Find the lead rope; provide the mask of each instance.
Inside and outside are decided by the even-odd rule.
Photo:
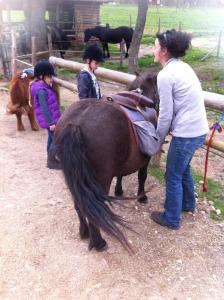
[[[212,141],[214,135],[216,130],[220,133],[222,132],[222,128],[220,124],[224,119],[224,113],[223,111],[219,118],[217,122],[213,124],[211,128],[212,132],[209,139],[207,146],[206,156],[205,161],[205,168],[204,172],[203,187],[203,192],[207,192],[208,191],[206,183],[207,177],[208,163],[209,151]]]

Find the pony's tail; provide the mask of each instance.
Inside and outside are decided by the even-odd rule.
[[[86,148],[83,136],[80,127],[70,123],[66,128],[62,129],[58,137],[59,139],[57,154],[61,162],[62,168],[66,182],[73,197],[75,203],[82,215],[95,225],[96,227],[100,228],[108,234],[117,239],[124,247],[127,251],[132,252],[132,249],[121,230],[119,229],[118,225],[121,225],[126,228],[132,230],[123,219],[112,211],[110,207],[112,199],[103,191],[103,189],[97,180],[93,170],[90,165],[86,153]]]

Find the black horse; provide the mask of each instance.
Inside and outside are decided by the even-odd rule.
[[[64,58],[65,51],[70,47],[70,42],[67,37],[65,33],[58,27],[54,25],[47,25],[46,28],[46,43],[47,41],[47,33],[50,33],[53,46],[55,46],[57,49],[62,50],[60,53],[61,58]],[[18,52],[21,54],[27,54],[31,53],[31,36],[30,32],[26,32],[25,30],[21,30],[19,34],[19,43]]]
[[[68,39],[66,34],[58,27],[54,25],[55,26],[47,26],[47,32],[49,32],[51,34],[52,44],[60,50],[64,50],[65,51],[60,51],[61,58],[65,59],[64,58],[64,56],[66,49],[67,51],[70,46],[70,42]]]
[[[133,29],[129,27],[125,26],[118,27],[113,29],[111,28],[107,25],[108,26],[97,26],[93,28],[84,30],[84,42],[87,43],[90,39],[92,36],[98,38],[102,44],[103,48],[104,57],[106,57],[105,54],[106,50],[108,59],[110,56],[108,45],[108,43],[112,43],[114,44],[121,43],[123,38],[124,39],[126,46],[126,52],[125,57],[128,57],[128,52],[132,39],[133,33]]]

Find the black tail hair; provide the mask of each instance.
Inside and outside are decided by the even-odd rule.
[[[126,228],[132,230],[122,218],[111,210],[112,200],[103,190],[103,189],[97,180],[93,170],[91,167],[86,154],[86,146],[80,126],[75,126],[74,124],[70,124],[65,128],[61,130],[59,137],[59,143],[57,149],[57,154],[61,162],[62,168],[66,182],[73,197],[75,203],[85,219],[86,218],[96,226],[100,228],[108,234],[117,239],[124,247],[129,252],[134,252],[124,235],[117,225],[121,225]]]

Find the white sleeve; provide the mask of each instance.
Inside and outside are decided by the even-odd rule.
[[[157,128],[157,134],[159,137],[161,142],[163,142],[170,129],[172,120],[173,118],[173,108],[174,104],[173,97],[173,86],[174,84],[172,78],[170,78],[164,74],[158,73],[157,83],[159,96],[160,100],[159,109],[159,114]]]

